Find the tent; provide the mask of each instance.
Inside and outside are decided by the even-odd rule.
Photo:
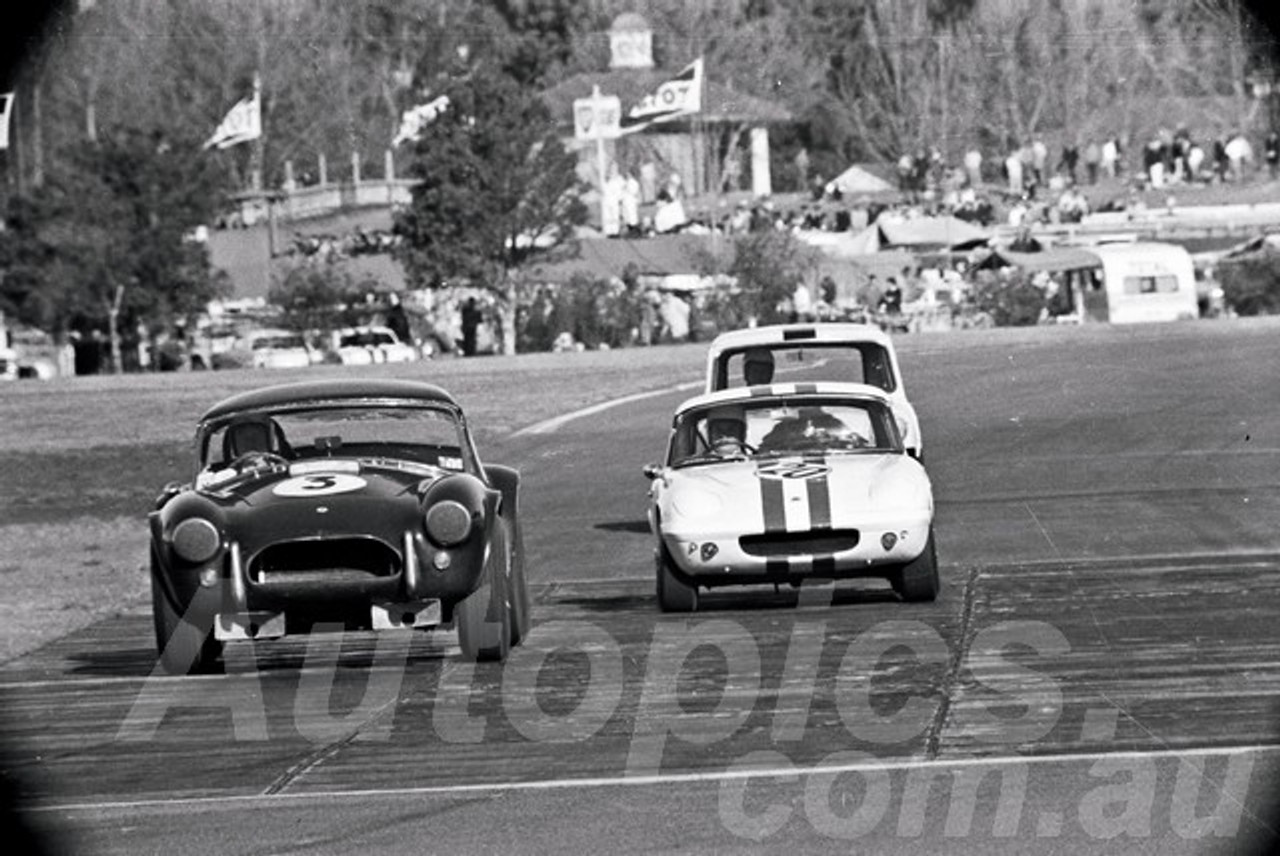
[[[849,243],[847,250],[853,253],[872,253],[887,249],[900,249],[923,250],[949,248],[961,245],[972,245],[984,242],[991,237],[991,232],[952,216],[924,217],[900,220],[886,219],[882,216],[874,223],[853,237]]]
[[[580,274],[597,279],[621,278],[629,266],[639,275],[665,277],[698,273],[706,266],[701,263],[704,255],[731,251],[731,240],[711,236],[689,235],[660,235],[641,239],[618,239],[608,238],[582,239],[569,251],[554,251],[538,261],[531,262],[525,269],[530,280],[548,283],[563,283]]]
[[[1086,249],[1075,247],[1056,247],[1037,252],[1017,252],[1009,250],[996,250],[975,264],[973,269],[995,269],[1011,266],[1034,272],[1045,272],[1052,273],[1101,267],[1102,261],[1098,255]]]
[[[892,191],[896,189],[891,183],[854,164],[830,182],[827,186],[828,191],[837,190],[844,195]]]

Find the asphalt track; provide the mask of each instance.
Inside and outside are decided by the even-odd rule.
[[[1251,852],[1275,843],[1273,798],[1280,790],[1280,532],[1280,324],[1208,323],[900,339],[905,373],[925,430],[945,591],[935,604],[905,605],[877,582],[789,590],[719,591],[692,619],[663,617],[656,610],[640,468],[660,455],[670,412],[688,389],[641,397],[511,436],[484,455],[520,466],[537,629],[507,666],[461,664],[450,635],[315,637],[230,649],[229,675],[184,679],[155,677],[148,614],[142,610],[92,625],[0,670],[9,772],[40,807],[32,817],[70,851],[102,853],[736,852]]]

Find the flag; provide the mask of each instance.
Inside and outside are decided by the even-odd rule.
[[[647,95],[627,113],[621,123],[622,133],[638,131],[652,124],[680,118],[700,112],[702,108],[703,62],[701,56],[686,67],[675,77],[660,84],[654,93]]]
[[[10,121],[15,100],[14,92],[0,94],[0,150],[5,150],[9,148],[10,132]]]
[[[412,108],[403,112],[400,127],[392,142],[393,147],[407,141],[416,141],[419,137],[424,126],[441,114],[449,105],[449,99],[447,95],[442,95],[426,103]]]
[[[205,149],[212,147],[223,149],[242,143],[258,139],[261,135],[260,96],[256,86],[254,95],[239,102],[228,112],[211,137],[204,144]]]

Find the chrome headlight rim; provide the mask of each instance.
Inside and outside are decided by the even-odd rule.
[[[424,528],[429,539],[438,546],[447,548],[456,546],[469,540],[474,530],[478,515],[462,503],[452,499],[443,499],[430,504],[425,510],[423,516]]]
[[[168,540],[174,554],[183,561],[192,564],[203,564],[217,556],[223,547],[222,534],[216,525],[205,517],[193,516],[179,521],[172,527]]]

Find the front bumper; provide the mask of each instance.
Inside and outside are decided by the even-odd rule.
[[[806,578],[826,578],[883,576],[887,570],[898,567],[919,557],[927,547],[932,519],[931,513],[868,516],[857,528],[857,544],[842,549],[806,551],[801,547],[791,549],[783,547],[761,548],[758,542],[770,540],[767,534],[735,531],[694,531],[664,527],[660,537],[678,571],[701,585],[709,585],[788,581]],[[807,533],[775,533],[780,541],[802,538]],[[888,533],[892,534],[892,545],[886,549],[882,539]],[[744,545],[743,536],[758,543],[751,549]],[[824,530],[811,530],[809,534],[822,538]]]

